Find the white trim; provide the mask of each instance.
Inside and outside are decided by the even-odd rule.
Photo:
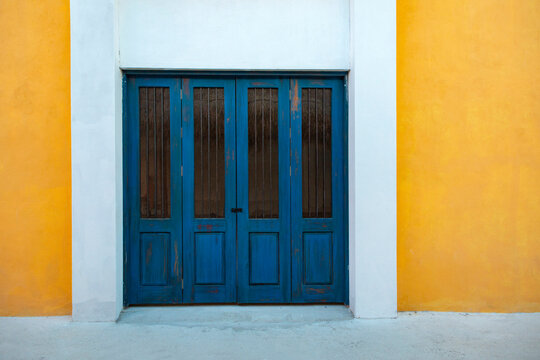
[[[71,43],[71,128],[72,160],[72,315],[74,320],[91,321],[113,321],[117,319],[122,307],[122,189],[121,80],[118,59],[116,28],[116,0],[71,0],[70,5]]]
[[[73,319],[81,321],[113,321],[117,319],[123,304],[123,269],[122,135],[122,96],[118,36],[118,0],[70,0],[71,30],[71,90],[72,174],[72,289]],[[395,34],[396,6],[393,0],[350,0],[350,27],[349,124],[349,187],[350,305],[356,317],[395,317],[397,309],[396,258],[396,125]],[[177,69],[192,68],[184,64],[175,64]],[[304,68],[289,68],[293,70],[308,70],[312,64]],[[214,69],[224,68],[217,63]]]
[[[350,306],[356,318],[384,318],[397,316],[397,269],[396,246],[397,226],[396,203],[396,0],[351,0],[350,12],[351,36],[351,71],[349,77],[349,219]]]

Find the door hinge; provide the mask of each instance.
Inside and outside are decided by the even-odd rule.
[[[183,127],[181,127],[181,138],[183,138]]]
[[[290,88],[289,91],[289,100],[292,100],[292,93]]]
[[[183,88],[182,90],[181,88],[180,93],[181,101],[183,98]]]
[[[292,175],[292,168],[290,164],[290,178]]]
[[[181,282],[181,287],[183,291],[184,288],[184,281],[182,277]]]
[[[181,167],[181,177],[183,177],[183,164]]]
[[[289,137],[291,140],[292,135],[292,131],[290,126],[289,131]]]

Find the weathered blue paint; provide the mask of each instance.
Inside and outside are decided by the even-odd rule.
[[[249,246],[249,280],[248,285],[280,285],[280,280],[279,276],[280,274],[279,237],[279,233],[269,233],[253,232],[248,234],[249,238],[248,248]]]
[[[168,269],[169,269],[170,237],[170,233],[141,233],[140,236],[141,247],[140,256],[140,263],[143,264],[141,270],[141,286],[166,286],[168,283],[169,273]]]
[[[124,124],[127,143],[124,154],[127,166],[127,171],[124,179],[127,192],[129,217],[128,264],[128,285],[127,304],[174,304],[182,302],[181,276],[182,263],[182,206],[182,201],[180,167],[172,165],[181,163],[181,149],[180,128],[181,124],[180,101],[180,83],[179,79],[163,78],[129,77],[127,87],[127,116]],[[170,95],[171,201],[171,218],[161,219],[145,219],[140,217],[139,138],[139,102],[138,96],[140,87],[169,87]]]
[[[307,285],[328,285],[332,283],[333,279],[333,264],[332,260],[333,256],[333,234],[330,232],[316,232],[312,233],[306,231],[303,235],[303,248],[302,250],[304,254],[303,269],[304,277],[303,282]]]
[[[172,77],[176,78],[183,77],[191,77],[195,76],[200,77],[214,78],[218,77],[224,79],[235,79],[240,78],[244,79],[261,78],[290,77],[298,79],[307,78],[338,78],[342,79],[349,72],[345,71],[261,71],[249,71],[219,70],[212,71],[204,70],[142,70],[128,69],[123,72],[129,76],[162,77]]]
[[[192,76],[179,79],[177,74],[142,74],[124,77],[124,171],[125,265],[125,304],[232,303],[301,303],[346,302],[348,290],[346,278],[347,259],[346,222],[347,183],[345,163],[347,142],[343,78],[324,73],[308,78],[306,73],[290,78],[287,73],[271,77],[268,73],[239,76],[221,72],[221,76]],[[193,87],[223,87],[225,91],[226,210],[224,219],[195,219],[193,199],[193,150]],[[138,89],[142,86],[170,87],[171,126],[171,219],[140,219],[139,188],[139,126]],[[247,92],[248,87],[278,88],[279,108],[279,219],[248,219]],[[333,217],[329,219],[302,219],[301,174],[301,87],[332,88],[332,115]],[[230,212],[234,208],[242,208],[243,212]]]
[[[344,78],[343,114],[344,123],[343,126],[343,137],[344,141],[343,148],[343,201],[344,202],[343,207],[344,211],[343,215],[344,219],[343,221],[344,237],[344,266],[345,270],[344,283],[345,292],[344,299],[344,303],[349,306],[349,240],[349,179],[348,175],[349,173],[348,169],[349,159],[349,138],[348,133],[349,133],[348,100],[348,93],[347,89],[348,83],[348,76]]]
[[[345,290],[344,278],[345,266],[345,244],[343,222],[344,209],[343,204],[343,85],[343,79],[291,79],[291,149],[292,157],[291,204],[292,238],[292,303],[344,302]],[[332,88],[332,218],[302,218],[302,103],[301,92],[304,87],[311,88]],[[326,280],[329,275],[330,279]]]
[[[130,247],[130,200],[127,183],[129,167],[128,157],[128,153],[130,141],[129,125],[128,91],[128,78],[126,73],[122,73],[122,156],[123,195],[123,305],[126,306],[129,304],[128,297],[131,279],[130,279],[128,255]]]
[[[184,267],[183,277],[184,287],[184,303],[229,303],[236,302],[236,215],[229,210],[236,207],[236,163],[235,96],[235,81],[230,79],[193,78],[183,78],[182,83],[183,97],[182,104],[183,158],[183,191],[184,197],[183,212],[184,216],[183,221],[184,228],[183,233]],[[193,91],[194,87],[224,87],[225,123],[225,156],[223,160],[225,164],[225,218],[202,219],[194,217],[194,146]],[[219,262],[219,265],[208,265],[212,262]],[[225,256],[220,258],[220,254]]]
[[[196,232],[194,244],[195,266],[195,276],[194,283],[197,285],[225,285],[226,263],[226,251],[225,234],[222,232]]]
[[[237,117],[238,189],[238,206],[244,209],[238,216],[238,303],[281,303],[290,302],[290,178],[289,174],[290,156],[289,121],[289,78],[251,78],[237,80]],[[267,219],[249,219],[248,191],[248,88],[278,88],[278,150],[279,172],[279,218]],[[259,246],[277,247],[277,251],[261,252]],[[253,279],[274,279],[278,270],[277,282],[261,282]],[[261,234],[265,234],[265,245],[261,244]]]

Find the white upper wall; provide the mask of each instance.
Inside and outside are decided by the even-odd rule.
[[[119,35],[120,67],[127,69],[216,69],[265,70],[348,70],[350,65],[349,40],[349,0],[343,0],[126,0],[118,0],[119,10]]]

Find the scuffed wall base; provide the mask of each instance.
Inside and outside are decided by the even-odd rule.
[[[113,322],[117,320],[120,312],[115,301],[106,302],[96,301],[88,301],[83,303],[73,304],[72,311],[72,317],[73,321],[94,322]]]

